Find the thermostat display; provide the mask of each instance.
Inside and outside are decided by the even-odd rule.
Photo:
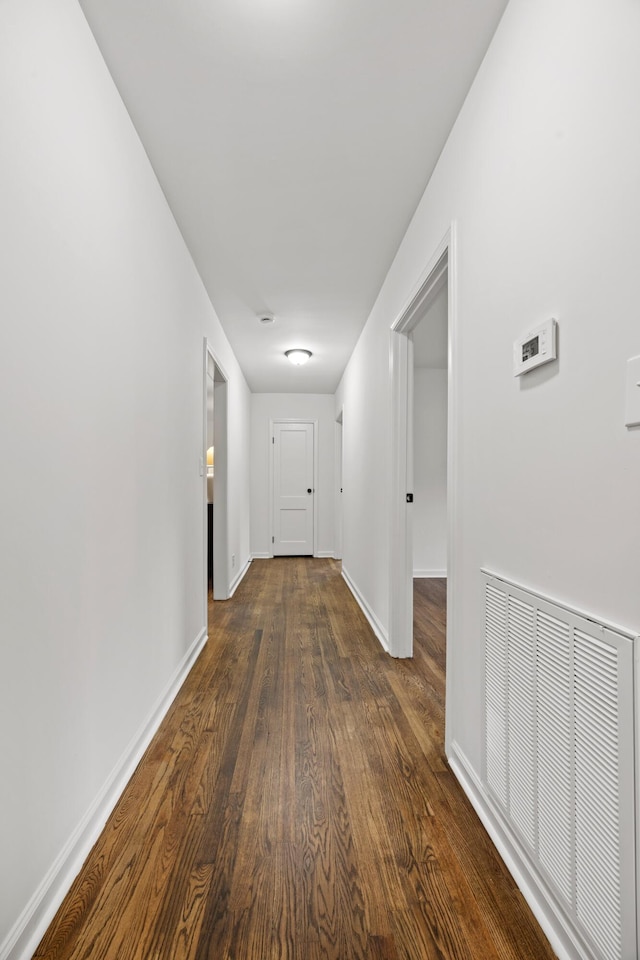
[[[539,354],[539,335],[524,343],[522,347],[522,362],[525,362],[530,359]]]
[[[519,376],[538,366],[555,359],[557,355],[557,323],[555,319],[551,319],[544,324],[532,331],[523,338],[514,343],[514,376]]]

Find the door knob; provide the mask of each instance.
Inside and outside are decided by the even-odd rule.
[[[312,493],[312,488],[307,488],[307,493],[310,494]]]

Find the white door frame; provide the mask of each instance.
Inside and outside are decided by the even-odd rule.
[[[207,527],[208,523],[206,459],[207,441],[207,382],[209,359],[214,363],[214,436],[215,458],[214,470],[213,539],[213,592],[215,600],[227,600],[230,594],[228,536],[228,377],[216,356],[207,338],[204,338],[204,390],[203,463],[204,551],[204,622],[207,623],[208,574],[207,569]]]
[[[343,482],[343,451],[344,447],[343,432],[344,407],[341,407],[334,426],[335,435],[334,454],[335,472],[334,487],[335,491],[334,502],[334,559],[342,560],[343,530],[343,498],[342,494]]]
[[[457,629],[456,587],[457,581],[457,440],[457,394],[458,338],[456,288],[456,231],[454,222],[438,245],[405,306],[391,326],[390,339],[391,435],[390,581],[389,608],[389,650],[394,657],[411,657],[413,650],[413,549],[410,505],[406,501],[406,494],[412,492],[413,472],[413,344],[410,334],[430,305],[444,281],[445,271],[448,293],[448,401],[447,424],[447,633],[446,656],[446,720],[449,721],[454,662],[453,654]],[[448,754],[451,740],[449,723],[445,723],[445,748]]]
[[[313,535],[312,556],[316,556],[317,540],[318,508],[318,420],[304,417],[296,418],[276,418],[269,419],[269,430],[268,443],[269,455],[268,478],[269,516],[268,541],[269,557],[274,558],[274,488],[273,483],[274,461],[274,427],[276,423],[290,424],[299,423],[312,424],[314,428],[313,459]]]

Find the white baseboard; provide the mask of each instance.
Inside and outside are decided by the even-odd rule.
[[[374,633],[386,652],[389,653],[389,645],[388,636],[386,631],[369,605],[362,595],[345,568],[343,563],[342,572],[342,576],[368,621]]]
[[[133,738],[89,809],[76,828],[0,947],[0,960],[30,960],[34,952],[103,829],[116,804],[207,640],[206,626],[195,639],[152,709],[147,719]]]
[[[229,599],[233,596],[237,588],[246,574],[252,561],[252,557],[246,560],[244,565],[230,584]]]
[[[446,569],[415,569],[413,572],[413,579],[439,578],[447,578],[447,573]]]
[[[270,559],[274,556],[268,552],[252,552],[251,559]]]
[[[517,839],[502,823],[494,811],[492,802],[481,781],[457,743],[453,741],[448,759],[450,766],[511,874],[559,960],[590,960],[592,954],[580,941],[579,936],[554,902]]]
[[[334,559],[334,551],[318,551],[314,554],[314,558],[327,558]]]

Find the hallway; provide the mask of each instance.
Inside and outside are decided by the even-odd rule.
[[[535,960],[554,956],[446,763],[443,751],[445,581],[415,581],[415,659],[395,661],[383,652],[340,576],[340,564],[330,560],[284,558],[254,562],[232,601],[212,605],[213,637],[197,662],[35,956],[49,960],[116,960],[321,960],[422,960]]]

